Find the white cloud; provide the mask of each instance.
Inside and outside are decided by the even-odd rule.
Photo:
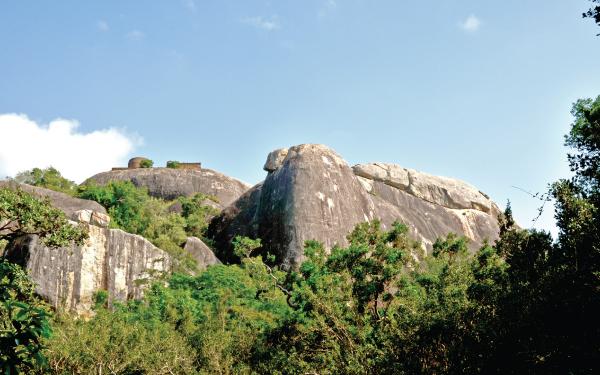
[[[138,30],[132,30],[126,34],[126,38],[129,40],[134,41],[139,41],[145,38],[145,34],[142,31]]]
[[[109,30],[110,28],[107,22],[102,20],[99,20],[97,23],[97,27],[99,31],[104,32],[110,31]]]
[[[249,17],[242,19],[242,22],[253,27],[265,30],[270,31],[276,30],[280,28],[279,20],[277,15],[273,15],[275,16],[267,17],[258,16],[254,17]]]
[[[479,18],[472,14],[467,19],[460,23],[461,28],[466,31],[469,32],[473,32],[477,31],[480,27],[481,26],[481,22]]]
[[[195,0],[183,0],[183,4],[186,8],[192,12],[195,12],[197,8],[196,9],[196,4]]]
[[[112,128],[83,133],[77,131],[79,123],[73,120],[58,119],[51,121],[48,125],[36,123],[23,114],[0,114],[0,179],[8,176],[12,177],[19,172],[37,167],[44,168],[51,166],[55,167],[67,178],[79,183],[96,173],[108,170],[112,167],[126,165],[127,158],[141,142],[141,138],[137,136],[127,136],[123,131]]]

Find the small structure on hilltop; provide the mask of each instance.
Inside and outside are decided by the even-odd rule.
[[[147,164],[151,163],[150,159],[148,159],[144,157],[135,157],[131,159],[130,159],[128,163],[128,169],[134,169],[145,168]]]
[[[130,159],[128,163],[128,167],[113,167],[112,170],[114,171],[147,168],[151,168],[153,164],[152,160],[144,157],[135,157]],[[172,161],[168,161],[166,165],[167,168],[177,169],[196,170],[201,170],[201,162],[186,162]]]
[[[193,162],[189,163],[176,161],[167,161],[166,166],[167,168],[176,169],[197,170],[201,170],[201,163],[199,162]]]
[[[179,162],[176,168],[177,169],[197,170],[201,170],[201,163],[199,162]]]

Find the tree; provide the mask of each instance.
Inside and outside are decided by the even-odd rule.
[[[37,186],[73,195],[76,191],[77,186],[74,182],[64,178],[58,170],[52,167],[44,169],[34,168],[31,170],[19,173],[15,178],[15,182]]]
[[[6,374],[13,374],[45,364],[45,360],[41,353],[43,346],[41,339],[49,336],[48,311],[34,293],[34,285],[23,270],[17,265],[1,259],[0,264],[0,349],[0,370]],[[46,245],[52,247],[65,246],[72,242],[81,244],[87,236],[86,231],[69,223],[63,212],[52,207],[49,201],[36,198],[17,187],[13,189],[6,187],[0,189],[0,240],[10,242],[23,235],[38,235]]]
[[[45,365],[46,361],[42,353],[44,346],[41,340],[50,336],[50,328],[48,323],[49,311],[45,304],[34,294],[34,285],[22,268],[5,260],[0,260],[0,371],[4,374],[17,374],[21,372]]]
[[[140,167],[143,168],[152,168],[154,163],[153,162],[153,161],[149,159],[145,159],[140,162]]]
[[[111,226],[143,236],[155,245],[173,256],[174,261],[174,270],[181,271],[196,271],[196,263],[190,254],[182,249],[188,236],[202,237],[207,226],[209,217],[215,214],[216,210],[205,204],[205,200],[211,198],[202,194],[197,194],[192,197],[184,197],[178,198],[182,208],[182,213],[171,212],[169,208],[172,203],[154,197],[150,197],[146,188],[136,187],[131,181],[112,181],[103,186],[92,183],[80,187],[78,195],[80,198],[94,200],[106,208],[111,218]]]
[[[69,223],[64,213],[52,206],[48,199],[39,199],[17,187],[14,189],[6,187],[0,189],[0,239],[10,242],[24,235],[38,235],[45,244],[51,247],[57,247],[66,246],[73,241],[79,245],[87,238],[87,232],[80,226],[76,226]]]
[[[167,161],[166,166],[168,168],[174,169],[178,169],[181,165],[182,164],[178,161]]]
[[[178,199],[181,204],[182,210],[181,214],[185,220],[185,228],[188,235],[203,238],[211,218],[217,215],[219,211],[214,207],[209,204],[212,203],[218,203],[218,198],[200,193],[196,193],[193,197],[180,197]]]

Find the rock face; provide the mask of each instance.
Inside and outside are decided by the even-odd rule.
[[[240,181],[209,169],[196,170],[163,168],[143,168],[139,169],[115,170],[98,174],[85,181],[95,180],[99,184],[104,185],[111,181],[131,181],[134,185],[148,188],[149,194],[156,197],[169,200],[182,196],[190,196],[196,193],[201,193],[216,196],[219,202],[219,208],[224,208],[240,197],[250,186]]]
[[[7,258],[24,266],[36,284],[36,292],[56,307],[64,308],[82,315],[89,314],[92,306],[94,293],[100,290],[108,291],[109,302],[141,298],[145,286],[144,282],[162,272],[170,270],[172,260],[165,252],[157,248],[141,236],[133,235],[117,229],[108,229],[87,224],[89,238],[84,245],[53,249],[47,247],[40,243],[37,236],[23,236],[7,250]]]
[[[414,238],[422,242],[426,251],[437,238],[452,232],[467,236],[471,241],[471,248],[477,248],[485,239],[495,240],[498,230],[497,215],[499,211],[495,204],[485,195],[472,186],[457,180],[429,175],[395,165],[378,163],[357,165],[353,169],[334,151],[322,145],[306,144],[292,147],[287,150],[276,150],[268,156],[265,168],[269,173],[265,181],[249,190],[211,222],[208,235],[216,241],[220,259],[231,259],[229,243],[235,235],[243,235],[262,239],[264,250],[274,254],[285,267],[296,267],[303,259],[303,245],[306,240],[315,239],[322,242],[329,248],[336,244],[345,245],[347,235],[357,223],[379,219],[385,228],[397,220],[407,224]]]
[[[213,252],[203,241],[198,238],[194,237],[188,237],[184,246],[184,250],[191,254],[196,261],[199,270],[205,270],[209,266],[222,263],[217,258]]]
[[[109,302],[141,298],[145,286],[144,281],[165,271],[170,271],[172,262],[169,255],[140,236],[127,233],[117,229],[108,229],[110,218],[103,207],[95,202],[71,197],[66,194],[42,188],[8,182],[0,182],[0,187],[7,186],[14,189],[18,186],[24,190],[40,197],[48,197],[53,206],[63,211],[71,219],[85,225],[89,233],[89,237],[83,245],[52,249],[43,245],[35,235],[24,236],[16,241],[7,249],[5,254],[8,259],[25,267],[36,285],[36,292],[53,305],[73,311],[80,315],[85,315],[89,313],[93,304],[93,294],[100,290],[108,291]]]

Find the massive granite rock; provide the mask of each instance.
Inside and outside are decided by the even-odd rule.
[[[134,185],[146,187],[150,195],[160,198],[170,200],[182,196],[190,196],[196,193],[201,193],[217,197],[220,208],[226,207],[238,198],[251,187],[245,183],[209,169],[195,170],[164,168],[143,168],[137,169],[116,170],[100,173],[88,179],[84,184],[93,180],[102,185],[106,184],[111,181],[131,181]]]
[[[89,239],[82,245],[52,249],[43,245],[37,236],[25,236],[16,241],[7,251],[7,258],[24,266],[36,285],[36,292],[56,308],[63,308],[81,315],[89,314],[93,305],[93,296],[97,291],[104,290],[108,292],[109,303],[141,298],[145,287],[150,280],[171,268],[171,259],[168,254],[153,245],[141,236],[130,234],[118,229],[110,229],[84,224],[89,232]]]
[[[327,248],[347,244],[346,236],[357,223],[379,219],[385,228],[397,220],[407,224],[413,237],[422,242],[424,251],[430,248],[436,239],[451,232],[464,235],[471,240],[471,248],[477,248],[486,240],[495,241],[498,231],[498,208],[487,196],[470,185],[457,180],[429,175],[394,165],[381,163],[358,165],[352,168],[334,151],[322,145],[304,144],[284,150],[276,150],[268,156],[265,168],[269,173],[265,181],[249,190],[211,222],[208,234],[216,242],[220,259],[233,260],[229,243],[234,236],[243,235],[263,239],[263,251],[272,252],[285,267],[296,267],[303,259],[303,245],[306,240],[315,239],[324,243]]]

